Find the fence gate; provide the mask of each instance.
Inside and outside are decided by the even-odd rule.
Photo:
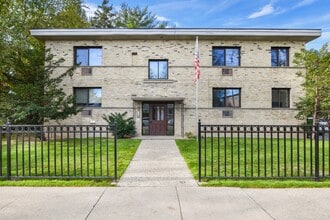
[[[100,125],[12,125],[8,124],[0,129],[0,178],[6,179],[33,178],[37,178],[78,179],[110,179],[117,180],[117,143],[116,126]]]
[[[302,178],[318,180],[322,178],[330,178],[330,142],[329,140],[330,132],[328,127],[310,126],[298,126],[244,125],[202,125],[200,121],[198,124],[198,150],[199,182],[201,179],[230,178],[252,178],[250,179],[260,178],[264,179],[269,178],[273,179],[277,178],[281,179],[288,178]]]

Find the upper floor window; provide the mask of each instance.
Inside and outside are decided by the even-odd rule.
[[[75,54],[75,64],[82,66],[101,66],[102,64],[102,47],[76,47],[74,48]]]
[[[213,88],[213,107],[240,107],[241,91],[241,89],[239,88]]]
[[[240,66],[240,48],[236,47],[213,47],[212,50],[212,65],[215,66]]]
[[[272,47],[271,50],[271,63],[272,67],[276,67],[289,66],[289,48],[281,47]]]
[[[74,89],[74,94],[76,98],[76,104],[79,106],[101,107],[102,93],[102,88],[98,87],[87,87],[89,88],[81,87],[77,87],[75,88]]]
[[[282,88],[273,88],[272,91],[272,108],[289,108],[290,106],[290,89]]]
[[[149,60],[149,79],[168,79],[168,60]]]

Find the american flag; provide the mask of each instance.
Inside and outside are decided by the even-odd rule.
[[[197,82],[200,78],[201,73],[200,70],[199,52],[198,43],[198,37],[196,37],[195,53],[194,54],[194,65],[195,69],[194,78],[194,82]]]

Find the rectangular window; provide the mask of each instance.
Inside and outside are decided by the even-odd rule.
[[[174,104],[170,103],[169,103],[167,105],[167,112],[166,110],[167,114],[167,135],[174,135],[174,118],[175,120],[174,113],[175,109],[174,108]]]
[[[280,88],[273,88],[272,91],[272,108],[289,108],[290,106],[290,89]]]
[[[101,107],[102,93],[102,88],[98,88],[98,87],[96,88],[74,88],[74,93],[76,100],[76,102],[78,106],[93,107]]]
[[[241,89],[239,88],[213,88],[213,107],[240,107],[240,103]]]
[[[278,67],[289,66],[289,48],[273,47],[271,49],[271,63],[272,67]]]
[[[101,66],[102,64],[102,47],[76,47],[74,48],[75,54],[75,64],[81,66]]]
[[[240,66],[240,48],[238,47],[213,47],[212,50],[212,65],[215,66]]]
[[[149,134],[150,114],[149,104],[145,103],[144,102],[142,109],[142,135],[149,135]]]
[[[168,79],[168,60],[149,60],[149,79]]]

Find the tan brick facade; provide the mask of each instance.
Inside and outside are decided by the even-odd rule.
[[[110,39],[67,39],[45,40],[46,45],[57,58],[64,58],[65,62],[58,69],[59,73],[74,64],[74,46],[102,46],[102,66],[92,67],[92,74],[85,76],[81,74],[81,67],[77,68],[73,77],[66,80],[63,87],[67,94],[72,94],[74,87],[102,87],[102,107],[88,108],[92,110],[92,116],[83,116],[79,114],[62,122],[64,124],[88,124],[92,123],[101,124],[106,123],[100,116],[114,112],[126,112],[136,120],[137,135],[141,135],[142,127],[142,103],[154,101],[167,101],[175,104],[174,136],[183,136],[188,132],[196,133],[195,101],[194,62],[195,37],[186,37],[182,39],[164,36],[163,39],[148,37],[144,39]],[[293,65],[294,54],[304,48],[304,42],[300,38],[287,40],[281,39],[269,40],[265,37],[232,40],[200,37],[199,42],[201,73],[201,78],[199,82],[199,117],[204,124],[242,124],[246,125],[253,124],[298,124],[303,123],[295,118],[296,112],[294,103],[304,94],[301,87],[302,79],[297,77],[296,72],[303,70]],[[230,47],[240,47],[240,67],[220,67],[212,66],[212,50],[213,46]],[[213,107],[213,88],[241,88],[240,107],[236,108]],[[148,80],[148,63],[149,59],[168,59],[168,80]],[[271,47],[289,47],[289,67],[271,67]],[[283,88],[290,89],[290,108],[272,108],[272,88]],[[232,75],[222,75],[222,68],[229,68],[233,71]],[[232,110],[232,117],[223,117],[222,110]]]

